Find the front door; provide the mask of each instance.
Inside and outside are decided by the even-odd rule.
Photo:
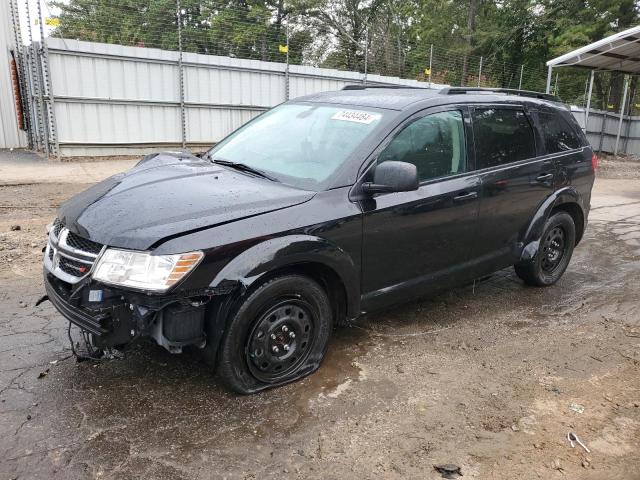
[[[468,111],[462,108],[415,115],[404,124],[377,156],[377,163],[391,160],[408,162],[416,165],[421,187],[416,191],[381,194],[363,202],[363,273],[362,277],[363,307],[366,311],[428,291],[433,287],[443,287],[460,279],[468,261],[476,227],[480,189],[480,177],[468,172],[472,170],[468,157],[470,137]]]

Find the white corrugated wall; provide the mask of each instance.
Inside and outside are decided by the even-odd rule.
[[[181,145],[182,136],[178,59],[178,52],[154,49],[53,38],[47,38],[59,146],[62,155],[108,155],[141,153]],[[216,142],[263,111],[286,100],[285,64],[190,53],[185,53],[183,57],[186,144],[195,149]],[[361,73],[291,65],[289,86],[290,98],[330,90],[338,90],[347,84],[362,83]],[[425,86],[422,82],[370,75],[368,81],[375,83],[402,84]]]
[[[27,139],[25,133],[19,130],[18,127],[13,86],[12,87],[10,66],[11,58],[10,51],[14,49],[14,37],[9,2],[4,0],[0,1],[0,148],[19,148],[26,147],[27,143]]]

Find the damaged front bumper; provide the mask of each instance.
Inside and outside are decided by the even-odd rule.
[[[212,296],[204,295],[176,296],[178,295],[153,296],[105,286],[88,278],[77,284],[70,284],[61,280],[45,269],[44,274],[45,287],[48,298],[58,311],[73,324],[90,334],[93,346],[102,349],[114,347],[120,348],[142,336],[152,337],[157,343],[173,353],[180,353],[185,345],[205,346],[204,324],[206,308]]]
[[[105,285],[92,279],[92,272],[107,247],[79,236],[65,228],[57,218],[50,229],[44,253],[43,266],[44,280],[47,296],[59,312],[73,324],[90,335],[93,346],[102,349],[122,346],[142,336],[149,336],[172,353],[179,353],[185,345],[205,346],[205,312],[208,304],[217,292],[206,289],[196,291],[156,294]]]

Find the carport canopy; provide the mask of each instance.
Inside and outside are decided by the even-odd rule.
[[[587,125],[589,114],[594,75],[595,71],[608,72],[617,72],[630,75],[640,74],[640,26],[636,26],[600,40],[548,61],[546,64],[548,69],[546,92],[550,92],[553,68],[566,67],[590,68],[591,72],[585,118],[585,130]],[[624,90],[620,113],[618,129],[615,145],[614,154],[617,154],[628,87],[628,79],[624,84]]]
[[[630,74],[640,74],[640,26],[636,26],[570,52],[547,62],[547,66],[551,68],[568,66],[585,68],[602,71],[612,71]]]

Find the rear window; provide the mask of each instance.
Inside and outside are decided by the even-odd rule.
[[[476,164],[478,169],[491,167],[536,157],[536,150],[533,129],[523,110],[500,108],[475,109],[473,120],[474,137],[476,150]]]
[[[557,113],[540,111],[538,115],[544,138],[545,147],[547,153],[556,153],[579,148],[583,145],[580,138],[569,123]]]

